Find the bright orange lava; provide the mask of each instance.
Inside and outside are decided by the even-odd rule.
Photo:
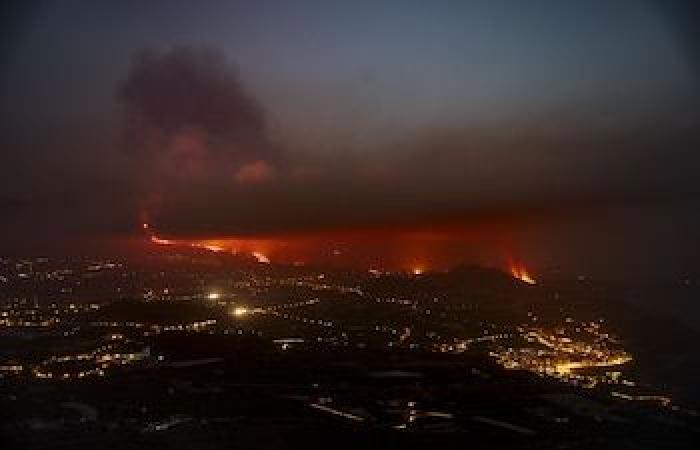
[[[270,259],[262,253],[255,251],[253,253],[252,251],[252,256],[254,256],[259,263],[264,263],[268,264],[270,263]]]
[[[536,284],[536,280],[529,274],[526,268],[522,264],[511,261],[510,264],[510,273],[517,279],[529,284]]]
[[[171,240],[158,238],[157,236],[153,235],[150,238],[152,242],[161,245],[172,245],[176,244],[176,242]]]
[[[234,240],[230,242],[206,241],[174,240],[161,238],[154,233],[148,223],[142,223],[142,229],[149,231],[149,237],[151,242],[160,245],[172,245],[187,246],[217,253],[224,252],[229,252],[233,254],[238,254],[239,250]],[[245,249],[243,253],[248,253],[260,263],[270,264],[270,258],[260,251],[252,249]]]

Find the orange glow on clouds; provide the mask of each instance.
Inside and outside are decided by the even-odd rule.
[[[260,160],[242,166],[234,175],[234,180],[240,184],[256,184],[270,181],[275,175],[274,168],[264,161]]]

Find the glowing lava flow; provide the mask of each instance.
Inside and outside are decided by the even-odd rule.
[[[150,239],[153,243],[161,245],[173,245],[177,243],[171,240],[158,238],[157,236],[153,235],[151,235]]]
[[[212,245],[202,244],[192,243],[191,246],[194,247],[203,249],[214,252],[222,252],[226,250],[225,248],[216,245]]]
[[[255,257],[258,262],[261,263],[269,264],[270,263],[270,259],[266,256],[263,254],[259,252],[252,252],[252,256]]]
[[[146,231],[152,243],[160,245],[174,245],[187,246],[208,251],[217,253],[230,251],[228,252],[238,255],[238,249],[232,249],[206,242],[173,240],[161,238],[157,236],[149,223],[142,223],[142,229]],[[260,263],[268,264],[272,261],[264,254],[257,251],[252,251],[250,254]]]
[[[524,282],[532,285],[536,284],[536,280],[529,274],[526,268],[522,264],[511,261],[509,265],[510,272],[512,276]]]
[[[142,228],[148,235],[151,242],[155,244],[162,245],[174,245],[178,243],[172,240],[160,238],[152,231],[150,225],[146,222],[142,223]]]

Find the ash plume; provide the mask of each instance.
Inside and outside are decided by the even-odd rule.
[[[117,88],[117,96],[124,108],[124,142],[127,153],[137,159],[137,170],[143,189],[144,209],[151,210],[156,208],[164,196],[178,185],[205,182],[251,184],[269,181],[281,160],[279,150],[269,141],[265,114],[259,103],[246,92],[240,81],[236,67],[228,61],[222,53],[215,50],[180,47],[163,52],[144,51],[135,57],[127,77]],[[147,211],[140,214],[148,216],[152,213]]]

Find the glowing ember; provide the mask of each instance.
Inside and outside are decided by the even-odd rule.
[[[256,262],[268,264],[270,263],[270,259],[268,257],[263,254],[259,252],[252,252],[252,256],[258,261]]]
[[[208,299],[211,300],[216,300],[220,298],[220,293],[216,292],[210,292],[207,296]]]
[[[511,262],[510,265],[510,271],[513,277],[522,281],[529,284],[536,284],[536,280],[528,273],[527,269],[523,265],[519,263]]]

